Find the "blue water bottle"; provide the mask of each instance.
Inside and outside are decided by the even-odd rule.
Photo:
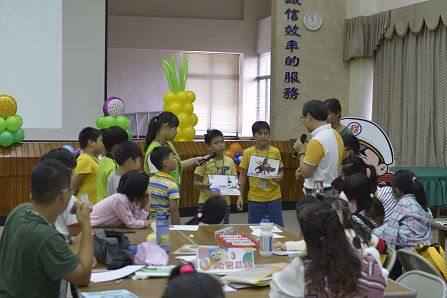
[[[157,211],[156,222],[156,235],[157,245],[158,245],[163,248],[166,252],[170,252],[169,226],[170,228],[170,215],[169,211]]]

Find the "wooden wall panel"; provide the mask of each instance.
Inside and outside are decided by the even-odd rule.
[[[78,146],[77,142],[26,142],[20,144],[14,145],[8,148],[0,148],[0,216],[5,216],[16,206],[24,202],[30,201],[30,175],[32,167],[39,161],[40,157],[52,149],[60,147],[67,144],[77,148]],[[293,148],[292,149],[293,141],[272,141],[271,145],[280,149],[282,160],[284,164],[284,178],[281,182],[282,196],[284,201],[295,201],[302,196],[302,192],[303,180],[296,181],[294,173],[298,165],[297,161],[292,158]],[[188,169],[183,172],[181,187],[181,198],[180,207],[193,207],[197,205],[199,191],[192,187],[194,178],[193,169]],[[205,142],[182,142],[175,144],[177,150],[182,159],[187,159],[196,156],[205,156],[208,152]],[[237,141],[244,149],[254,145],[254,141]],[[144,146],[144,141],[136,141],[143,150]],[[236,141],[228,141],[227,147]]]

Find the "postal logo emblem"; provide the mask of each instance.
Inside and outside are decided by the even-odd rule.
[[[355,122],[352,122],[348,124],[348,129],[352,132],[354,136],[358,136],[362,131],[362,127],[359,123]]]

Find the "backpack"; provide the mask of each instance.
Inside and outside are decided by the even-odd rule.
[[[415,245],[415,249],[416,253],[423,257],[435,267],[442,275],[447,282],[447,267],[445,259],[445,253],[442,247],[438,243],[434,243],[430,245],[424,244],[419,244]]]
[[[93,238],[94,251],[94,255],[98,262],[108,266],[108,270],[113,270],[121,268],[133,264],[134,255],[129,248],[130,243],[127,237],[122,232],[114,231],[107,231],[103,229],[100,229],[95,231]]]

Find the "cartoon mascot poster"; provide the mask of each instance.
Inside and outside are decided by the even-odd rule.
[[[373,165],[376,169],[379,183],[390,184],[393,176],[393,174],[389,172],[389,168],[394,162],[394,153],[392,145],[386,133],[374,122],[360,118],[347,117],[341,119],[341,123],[350,129],[350,130],[359,140],[361,145],[360,152],[360,156],[365,162],[367,164]]]

